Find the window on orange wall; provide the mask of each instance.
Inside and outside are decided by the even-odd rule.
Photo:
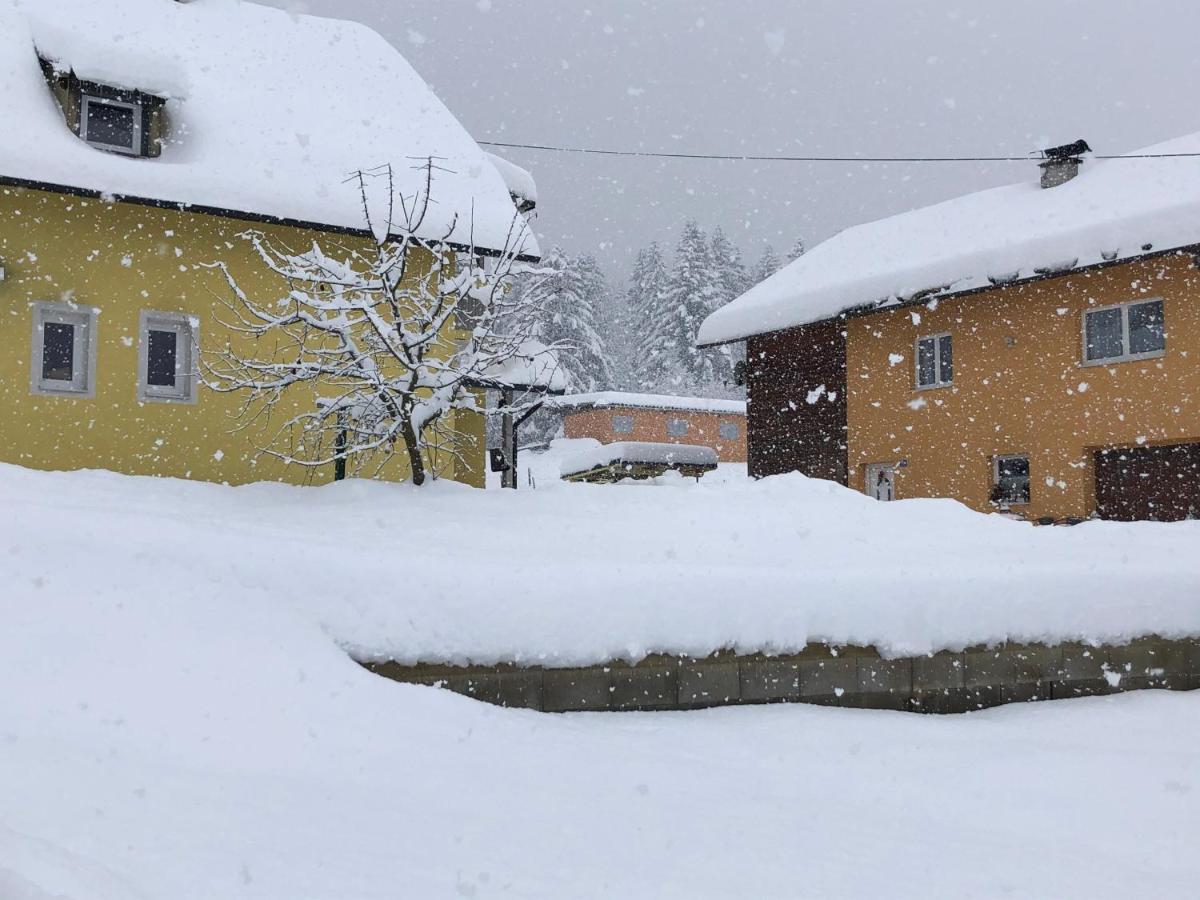
[[[688,433],[689,423],[683,419],[676,418],[674,419],[669,419],[666,427],[667,435],[673,437],[685,437]]]
[[[614,434],[629,434],[633,432],[634,422],[632,415],[612,415],[612,430]]]
[[[947,333],[918,338],[916,349],[916,385],[918,389],[942,387],[951,385],[953,381],[953,352],[951,335]]]
[[[737,423],[731,422],[721,422],[719,426],[719,436],[722,440],[729,441],[737,440],[740,434],[740,430]]]
[[[993,498],[1003,506],[1029,504],[1031,495],[1030,482],[1030,461],[1026,454],[996,456],[993,469],[994,481]]]

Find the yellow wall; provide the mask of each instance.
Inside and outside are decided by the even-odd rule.
[[[896,497],[954,497],[977,509],[987,510],[994,456],[1028,453],[1031,471],[1031,502],[1023,511],[1029,517],[1089,516],[1095,505],[1092,451],[1108,446],[1172,443],[1200,439],[1200,276],[1187,255],[1172,255],[850,319],[847,323],[848,451],[850,485],[864,490],[866,464],[907,460],[909,466],[896,469]],[[1167,351],[1162,358],[1098,366],[1082,364],[1082,315],[1089,308],[1158,296],[1164,299]],[[915,391],[914,360],[916,338],[941,332],[953,334],[954,372],[952,387]]]
[[[132,204],[87,199],[38,190],[0,187],[0,263],[8,273],[0,288],[0,461],[44,469],[102,468],[132,474],[173,476],[238,484],[262,479],[315,484],[333,480],[333,465],[314,469],[291,465],[255,453],[269,434],[263,426],[235,432],[241,395],[218,394],[201,387],[197,404],[143,403],[137,397],[139,314],[142,310],[185,313],[198,318],[201,352],[228,337],[217,324],[229,291],[220,274],[195,266],[223,260],[246,293],[272,298],[282,294],[282,282],[266,272],[247,242],[235,236],[251,227],[301,250],[315,239],[325,247],[362,245],[362,239]],[[67,300],[99,310],[96,334],[96,390],[93,398],[32,395],[29,387],[34,302]],[[482,485],[482,439],[465,465],[448,458],[441,467],[443,475]],[[401,452],[384,468],[381,477],[398,480],[408,475]],[[310,408],[314,398],[301,387],[289,398],[295,409]],[[482,435],[482,424],[465,420],[479,417],[463,414],[459,430]]]

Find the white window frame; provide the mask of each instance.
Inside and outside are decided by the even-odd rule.
[[[136,156],[142,156],[142,103],[112,99],[83,91],[81,95],[80,112],[80,137],[91,146],[105,150]],[[91,139],[88,134],[89,108],[92,104],[128,109],[132,111],[133,125],[133,147],[110,144]]]
[[[690,423],[687,419],[679,418],[672,418],[667,420],[666,427],[666,433],[668,437],[673,437],[678,438],[687,436],[690,428]],[[672,427],[677,425],[681,426],[681,430],[679,434],[672,432]]]
[[[1021,506],[1027,506],[1032,500],[1032,491],[1033,483],[1031,458],[1028,453],[1012,453],[993,456],[992,473],[992,481],[993,487],[999,486],[1000,480],[1000,463],[1006,461],[1020,459],[1027,461],[1028,475],[1029,499],[1024,501],[1014,501],[1006,499],[1002,501],[1004,507]]]
[[[953,372],[949,380],[943,381],[941,377],[942,373],[940,343],[943,337],[949,338],[953,349],[953,336],[950,331],[918,336],[914,343],[914,390],[929,390],[953,386]],[[920,342],[932,339],[934,348],[934,371],[935,379],[933,383],[924,385],[920,383]]]
[[[720,440],[727,441],[735,441],[740,439],[741,435],[741,430],[740,425],[736,422],[722,421],[718,423],[718,436]],[[732,429],[732,437],[723,432],[727,429]]]
[[[611,417],[611,425],[613,434],[632,434],[634,430],[634,417],[630,414],[620,414],[614,413]],[[628,428],[618,428],[618,419],[624,423],[628,423]]]
[[[95,396],[97,310],[67,303],[39,301],[32,304],[32,339],[30,391],[35,395],[91,398]],[[70,382],[43,378],[44,327],[48,322],[75,325],[73,355],[73,376]]]
[[[199,324],[195,317],[183,313],[143,310],[139,316],[138,377],[138,400],[142,402],[159,403],[194,404],[198,401],[198,374]],[[176,385],[172,387],[148,384],[149,354],[149,330],[172,331],[177,334],[176,355]]]
[[[1106,306],[1085,308],[1081,320],[1081,366],[1102,366],[1151,359],[1161,358],[1166,355],[1166,305],[1163,297],[1150,297]],[[1161,303],[1163,307],[1163,349],[1135,354],[1129,352],[1130,331],[1129,326],[1129,308],[1136,306],[1156,302]],[[1088,358],[1088,339],[1087,324],[1089,315],[1119,308],[1122,312],[1121,318],[1122,336],[1122,355],[1092,360]]]

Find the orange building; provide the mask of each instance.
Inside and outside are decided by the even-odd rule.
[[[840,233],[707,320],[699,338],[704,345],[747,338],[750,473],[759,476],[794,470],[842,482],[883,500],[923,497],[951,497],[981,511],[1002,510],[1036,521],[1090,518],[1173,520],[1200,516],[1200,165],[1176,154],[1200,152],[1200,134],[1140,152],[1147,156],[1085,163],[1085,143],[1046,151],[1041,184],[1020,184],[975,194]]]
[[[747,458],[746,429],[746,403],[742,401],[619,392],[599,392],[562,396],[554,399],[550,404],[563,415],[564,436],[568,438],[591,438],[604,443],[627,441],[688,444],[710,446],[715,449],[721,462],[745,462]]]

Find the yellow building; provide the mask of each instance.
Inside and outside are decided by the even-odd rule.
[[[366,250],[375,244],[349,173],[391,162],[393,195],[379,192],[388,181],[368,178],[375,234],[391,200],[394,229],[423,189],[434,200],[415,233],[454,253],[536,255],[537,248],[516,208],[531,206],[527,174],[487,157],[392,46],[361,25],[296,15],[251,4],[148,3],[143,0],[52,0],[19,11],[0,3],[0,117],[0,340],[0,461],[47,469],[96,468],[235,483],[262,480],[321,482],[334,478],[333,467],[305,468],[260,454],[270,424],[239,419],[242,396],[212,392],[202,382],[202,355],[239,338],[228,330],[230,289],[213,264],[223,264],[242,289],[259,299],[284,296],[287,288],[240,236],[250,227],[301,253],[315,242],[338,254]],[[436,461],[441,475],[482,485],[484,450],[482,417],[461,412],[453,427],[477,439],[472,452]],[[297,390],[285,399],[296,411],[318,400]],[[437,159],[433,184],[426,186],[420,160]],[[384,477],[405,478],[401,454],[383,472]],[[409,262],[429,271],[433,256]]]
[[[1047,151],[1041,184],[1021,184],[969,196],[842,232],[709,319],[700,334],[701,343],[748,339],[750,472],[758,476],[796,470],[840,481],[882,500],[949,496],[981,511],[1001,511],[1039,521],[1070,521],[1090,517],[1169,520],[1200,516],[1200,217],[1200,169],[1193,158],[1170,155],[1200,151],[1200,134],[1139,152],[1149,157],[1086,162],[1086,144]]]

